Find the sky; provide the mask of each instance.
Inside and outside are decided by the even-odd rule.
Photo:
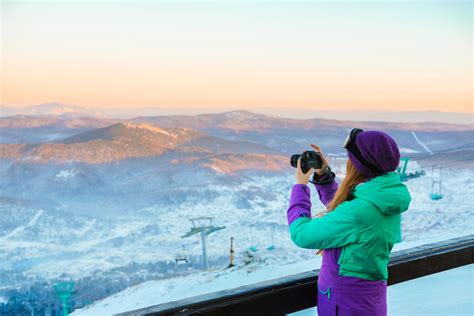
[[[473,10],[471,1],[400,1],[268,2],[222,1],[218,2],[98,1],[1,1],[1,105],[22,107],[52,101],[100,109],[156,107],[178,109],[284,109],[288,111],[308,110],[395,111],[429,111],[473,112],[472,69],[472,20]]]

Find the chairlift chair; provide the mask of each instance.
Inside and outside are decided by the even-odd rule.
[[[183,263],[188,264],[189,262],[187,258],[185,250],[185,246],[183,244],[182,248],[182,252],[178,253],[175,257],[175,261],[177,265],[178,264]]]
[[[257,246],[255,245],[251,246],[247,249],[252,252],[257,252],[258,250]]]
[[[266,249],[270,251],[275,249],[274,242],[275,228],[275,224],[272,225],[271,241],[271,245],[267,246]]]
[[[443,198],[442,189],[442,167],[438,166],[433,166],[432,169],[432,184],[430,196],[431,200],[435,200],[433,201],[439,200]],[[435,177],[436,174],[439,177]]]

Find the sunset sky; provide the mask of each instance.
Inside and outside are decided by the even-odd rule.
[[[2,1],[1,105],[24,106],[53,101],[96,108],[127,108],[138,107],[240,109],[272,108],[326,110],[454,111],[459,112],[472,112],[472,13],[471,1],[407,2],[305,2],[189,2],[127,1],[83,2],[61,1],[40,2]]]

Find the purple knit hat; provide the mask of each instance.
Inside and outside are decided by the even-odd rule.
[[[354,154],[348,151],[349,158],[359,172],[368,178],[376,177],[396,170],[399,164],[400,158],[400,154],[399,149],[394,139],[386,133],[379,131],[364,131],[356,135],[355,143],[363,157],[372,166],[368,166],[356,158]]]

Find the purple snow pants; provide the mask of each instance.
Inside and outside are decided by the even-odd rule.
[[[372,281],[356,277],[338,275],[339,265],[337,262],[342,248],[324,249],[323,259],[318,280],[318,295],[317,310],[319,316],[387,316],[386,293],[387,284],[385,280]]]

